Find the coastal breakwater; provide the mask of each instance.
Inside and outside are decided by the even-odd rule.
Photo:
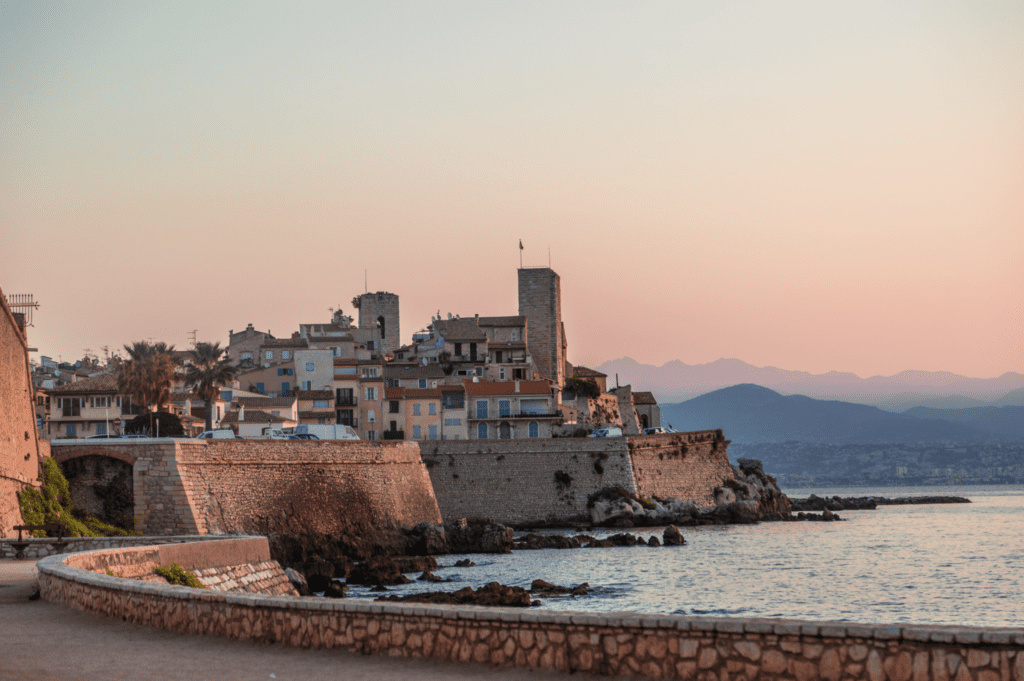
[[[1024,681],[1024,629],[969,628],[921,625],[876,625],[782,620],[547,612],[540,608],[518,610],[494,608],[376,603],[191,589],[109,576],[101,565],[105,561],[128,562],[115,551],[45,557],[38,564],[42,597],[78,609],[179,632],[217,635],[243,640],[370,653],[609,675],[619,674],[704,681],[771,679],[794,679],[798,681]],[[230,563],[233,540],[223,540],[218,553]],[[91,571],[71,564],[90,565]]]

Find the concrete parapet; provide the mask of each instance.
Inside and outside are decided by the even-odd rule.
[[[446,606],[285,597],[199,590],[94,574],[68,565],[69,557],[54,556],[38,562],[42,598],[69,604],[74,608],[174,631],[304,647],[340,649],[368,653],[597,674],[689,679],[795,679],[799,681],[1024,681],[1024,628],[976,628],[923,625],[885,625],[744,618],[681,617],[630,613],[581,613],[464,606]]]

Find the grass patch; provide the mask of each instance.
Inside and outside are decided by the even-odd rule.
[[[136,534],[103,522],[87,513],[79,511],[77,514],[72,512],[72,501],[68,482],[55,460],[48,458],[43,461],[41,479],[42,485],[41,489],[29,488],[17,493],[23,524],[30,525],[39,525],[53,523],[61,523],[67,527],[66,537],[93,537],[132,536]],[[45,531],[36,530],[32,536],[46,537]]]
[[[178,564],[172,563],[171,567],[159,567],[155,568],[155,573],[165,578],[170,584],[190,587],[200,589],[207,589],[192,572],[185,570]]]

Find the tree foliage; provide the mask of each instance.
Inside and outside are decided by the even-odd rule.
[[[124,346],[129,358],[119,365],[117,373],[117,385],[120,393],[131,397],[134,405],[138,406],[151,413],[152,407],[160,411],[169,398],[175,375],[175,364],[172,353],[175,347],[162,342],[152,343],[138,341]],[[152,416],[150,416],[152,432]]]
[[[60,523],[67,527],[66,536],[90,537],[95,536],[124,536],[130,534],[125,530],[105,523],[84,512],[73,513],[70,487],[57,462],[47,457],[42,464],[41,489],[28,488],[18,493],[19,504],[24,524],[33,525]],[[35,536],[45,536],[44,531],[35,531]]]
[[[200,342],[190,351],[191,363],[185,367],[184,382],[204,400],[206,415],[205,430],[212,430],[212,415],[213,401],[223,387],[229,385],[238,370],[232,363],[218,342],[212,343]]]
[[[565,381],[564,393],[572,393],[576,395],[593,399],[600,397],[601,393],[600,387],[592,380],[576,378],[570,378]]]

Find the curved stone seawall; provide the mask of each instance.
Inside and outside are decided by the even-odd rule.
[[[169,536],[130,536],[108,537],[76,537],[63,539],[68,544],[60,554],[68,554],[107,549],[136,547],[224,540],[224,536],[174,535]],[[40,558],[56,554],[53,538],[25,538],[23,541],[29,544],[24,553],[25,558]],[[0,558],[15,558],[15,551],[10,544],[15,538],[0,539]]]
[[[176,631],[290,645],[510,666],[707,681],[774,679],[845,681],[1024,681],[1024,629],[967,628],[921,625],[873,625],[758,619],[735,619],[547,612],[543,610],[418,605],[228,593],[153,584],[88,572],[68,565],[69,556],[52,556],[38,562],[41,592],[45,599],[140,624]]]
[[[95,456],[118,459],[132,465],[136,530],[151,535],[293,532],[337,535],[350,531],[354,523],[377,526],[411,526],[423,521],[440,523],[440,515],[427,472],[415,443],[390,443],[323,441],[151,439],[107,442],[77,441],[53,443],[53,458],[60,463],[79,457]]]

